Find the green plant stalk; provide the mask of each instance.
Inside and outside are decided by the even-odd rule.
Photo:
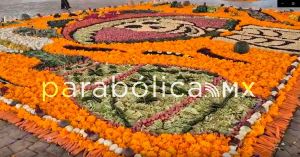
[[[200,117],[189,123],[189,126],[184,128],[182,131],[182,133],[186,133],[192,130],[195,125],[201,122],[208,116],[216,112],[217,111],[219,110],[217,109],[223,108],[227,105],[229,100],[234,97],[234,93],[233,92],[225,98],[221,103],[213,103],[210,108],[209,112],[207,112],[204,116]]]

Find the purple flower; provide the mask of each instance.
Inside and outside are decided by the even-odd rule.
[[[181,36],[181,34],[162,33],[158,32],[146,32],[148,31],[143,32],[135,31],[129,29],[110,27],[112,28],[106,28],[99,31],[97,33],[95,37],[95,41],[98,42],[116,42],[135,41],[141,41],[155,39],[160,39],[173,38]]]

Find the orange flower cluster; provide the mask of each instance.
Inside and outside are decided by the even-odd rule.
[[[233,44],[221,41],[213,41],[208,38],[199,38],[188,40],[157,42],[152,43],[148,42],[127,44],[122,43],[116,44],[100,44],[88,45],[91,47],[113,48],[113,49],[126,51],[127,52],[113,51],[109,53],[94,52],[79,50],[69,50],[63,47],[66,45],[71,45],[78,46],[81,45],[61,38],[59,39],[54,39],[54,43],[49,45],[45,46],[44,50],[51,53],[58,53],[72,55],[81,55],[89,57],[96,61],[105,63],[105,62],[117,64],[157,64],[172,65],[205,70],[216,73],[233,82],[237,82],[241,85],[242,82],[250,83],[254,81],[253,92],[258,96],[266,97],[270,94],[269,92],[278,82],[283,76],[286,71],[286,68],[297,58],[283,53],[274,52],[253,48],[251,49],[249,53],[241,55],[233,52]],[[197,53],[197,50],[202,48],[210,48],[213,53],[229,58],[245,61],[250,63],[246,64],[239,62],[235,62],[227,60],[221,60],[213,58]],[[144,55],[143,52],[149,50],[179,52],[185,55],[185,57],[148,55]],[[191,56],[195,58],[189,58],[188,56]]]
[[[83,139],[80,135],[73,133],[68,133],[66,129],[62,128],[59,127],[55,122],[48,120],[43,120],[39,117],[38,116],[34,116],[24,110],[16,109],[17,108],[7,106],[7,105],[0,102],[0,111],[11,112],[16,114],[20,118],[28,120],[26,121],[34,122],[35,126],[38,126],[39,128],[50,129],[54,132],[59,132],[59,134],[55,137],[58,138],[64,139],[68,138],[68,142],[72,141],[72,142],[77,144],[77,150],[72,150],[75,152],[81,151],[81,150],[85,149],[89,151],[97,150],[101,150],[101,155],[108,157],[113,157],[118,156],[112,152],[108,150],[108,148],[104,146],[97,143],[95,143],[91,141]],[[2,86],[1,84],[0,87]]]
[[[261,21],[257,19],[252,18],[248,13],[242,10],[238,10],[233,7],[221,7],[217,8],[216,12],[208,13],[193,13],[192,11],[196,6],[194,5],[186,6],[183,8],[172,8],[168,5],[164,5],[158,6],[153,7],[151,3],[147,3],[139,5],[131,6],[126,5],[115,7],[107,7],[98,9],[96,13],[102,14],[113,11],[132,10],[147,10],[149,9],[165,13],[171,13],[186,14],[204,16],[223,18],[228,18],[241,21],[236,28],[238,30],[242,26],[249,25],[253,25],[269,27],[285,28],[292,29],[300,29],[300,22],[295,21],[288,18],[289,14],[300,15],[300,12],[281,12],[268,9],[263,10],[263,12],[267,13],[274,17],[282,23],[275,23],[268,21]],[[39,29],[44,29],[48,28],[47,22],[50,20],[61,20],[71,18],[76,20],[80,20],[86,16],[85,14],[80,14],[83,12],[81,11],[74,12],[80,16],[74,17],[69,17],[69,13],[62,13],[60,18],[55,18],[51,16],[36,17],[26,21],[16,21],[20,23],[7,26],[3,27],[11,27],[26,26],[30,27],[32,26]],[[284,24],[284,22],[288,22],[294,25],[293,26]],[[229,8],[229,12],[224,12],[224,8]],[[92,14],[92,11],[87,11],[88,14]],[[233,12],[238,14],[232,14]]]
[[[0,69],[0,76],[17,85],[7,85],[9,90],[5,97],[12,99],[19,100],[23,103],[28,105],[34,109],[37,105],[48,114],[59,119],[64,119],[69,120],[72,126],[87,129],[99,134],[103,137],[112,141],[122,147],[129,147],[145,156],[156,156],[160,155],[171,156],[175,154],[178,156],[192,156],[196,155],[200,156],[204,155],[208,156],[213,153],[216,157],[229,150],[228,149],[228,144],[229,138],[222,135],[212,134],[193,135],[189,134],[179,135],[164,134],[157,136],[150,135],[142,132],[133,132],[129,129],[122,127],[117,127],[112,126],[90,114],[87,110],[80,108],[69,99],[62,96],[58,96],[50,100],[43,102],[41,98],[42,89],[41,88],[42,82],[55,81],[61,89],[66,88],[63,84],[63,78],[56,76],[48,71],[39,71],[31,69],[34,66],[40,62],[33,58],[28,58],[21,55],[15,55],[0,53],[0,62],[6,64],[1,64]],[[53,122],[43,121],[41,125],[54,130],[59,130],[59,128],[50,124]],[[37,118],[31,118],[28,114],[25,118],[25,113],[18,115],[25,119],[39,119]]]
[[[253,48],[246,54],[241,55],[233,52],[233,44],[221,41],[213,41],[208,37],[186,40],[170,41],[158,42],[126,43],[82,45],[62,38],[53,39],[53,43],[44,47],[44,50],[50,53],[58,53],[68,55],[80,55],[89,57],[97,62],[120,64],[155,64],[174,65],[178,66],[204,70],[216,73],[233,82],[238,82],[255,83],[252,89],[254,94],[265,98],[269,96],[271,88],[277,85],[279,80],[283,78],[288,66],[297,58],[287,54]],[[115,127],[102,120],[98,119],[92,115],[85,109],[80,108],[69,99],[59,95],[53,99],[49,99],[45,102],[42,101],[42,83],[52,81],[58,85],[61,91],[64,87],[64,82],[63,78],[59,77],[48,71],[37,71],[32,68],[40,62],[38,59],[25,57],[21,55],[0,53],[0,76],[13,83],[8,85],[9,90],[5,97],[17,100],[34,108],[38,105],[44,111],[48,114],[59,119],[69,120],[72,125],[79,128],[87,129],[99,134],[103,137],[112,141],[122,147],[128,147],[145,156],[220,156],[229,150],[228,141],[231,139],[222,135],[214,134],[206,134],[196,135],[186,134],[180,135],[162,134],[158,136],[154,136],[143,132],[133,132],[129,129],[122,127]],[[111,11],[132,9],[143,10],[151,9],[168,13],[176,13],[209,16],[223,18],[229,18],[241,21],[235,29],[240,29],[242,26],[251,24],[268,27],[273,27],[295,29],[300,29],[300,22],[290,21],[294,26],[257,20],[249,16],[246,12],[237,10],[234,8],[229,8],[230,13],[224,12],[224,8],[218,8],[216,13],[192,13],[193,6],[181,8],[171,8],[165,5],[154,7],[150,4],[145,4],[138,6],[122,6],[115,8],[105,8],[98,10],[100,14]],[[54,131],[60,131],[61,136],[67,136],[75,141],[81,142],[82,147],[89,149],[87,150],[101,149],[104,156],[112,156],[111,152],[99,145],[86,140],[81,139],[81,137],[71,134],[53,124],[49,121],[43,121],[36,116],[32,116],[22,111],[0,104],[0,111],[17,112],[19,117],[33,121],[38,125],[45,128],[50,128]],[[285,94],[286,90],[283,90],[274,107],[253,127],[253,131],[248,135],[241,150],[241,156],[249,156],[254,152],[252,147],[256,137],[264,132],[264,128],[267,123],[272,120],[272,116],[278,112],[276,106],[280,105],[285,98]],[[67,14],[63,14],[59,19],[52,16],[47,16],[40,18],[36,18],[26,21],[18,21],[21,23],[9,27],[27,26],[42,29],[48,28],[47,22],[50,20],[56,20],[69,18]],[[228,60],[221,60],[203,55],[196,52],[202,48],[209,48],[214,53],[224,57],[244,61],[249,63],[235,62]],[[65,45],[78,46],[85,46],[99,48],[113,48],[114,50],[110,52],[74,50],[65,49]],[[185,55],[183,57],[147,55],[142,53],[148,50],[179,52]],[[266,10],[265,11],[281,21],[287,21],[286,16],[277,12]],[[287,90],[291,89],[295,78],[288,85]],[[72,17],[79,21],[83,16],[78,17]],[[231,32],[226,32],[221,35],[230,35]],[[238,15],[230,14],[235,11]]]
[[[282,91],[280,91],[280,94],[276,101],[272,106],[267,114],[263,115],[263,116],[257,123],[252,126],[252,130],[246,137],[243,142],[243,146],[239,149],[240,156],[246,157],[251,156],[255,153],[255,149],[253,147],[257,142],[257,137],[263,135],[266,130],[266,128],[267,124],[273,122],[271,121],[276,121],[276,116],[278,116],[280,107],[289,108],[291,107],[289,106],[282,106],[284,101],[286,100],[288,96],[286,93],[287,93],[291,90],[296,87],[294,86],[297,81],[297,79],[299,79],[300,74],[300,70],[298,67],[298,70],[294,72],[294,73],[293,77]],[[273,141],[264,141],[267,142],[263,144],[268,145],[268,143],[276,145],[280,140],[274,142],[273,144]],[[280,123],[278,127],[284,127],[288,126],[289,122],[286,122],[286,126],[281,125]],[[261,148],[259,149],[263,149],[265,148]],[[274,148],[270,148],[268,149],[272,149]],[[293,107],[296,108],[296,107],[297,106]],[[295,94],[297,93],[292,93]],[[278,136],[280,135],[275,135]],[[281,137],[276,137],[279,138]]]

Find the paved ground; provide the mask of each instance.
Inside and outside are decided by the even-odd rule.
[[[60,7],[60,0],[1,0],[0,7],[0,18],[5,16],[9,19],[19,17],[22,13],[26,13],[32,15],[36,15],[37,13],[46,14],[50,14],[54,13],[61,12]],[[219,6],[220,4],[224,4],[228,6],[233,5],[239,7],[250,8],[248,7],[255,8],[276,8],[277,4],[277,0],[260,0],[249,2],[234,1],[222,0],[189,0],[193,3],[203,4],[205,1],[209,5],[215,5]],[[69,0],[73,10],[85,9],[90,8],[97,8],[107,6],[111,6],[123,4],[127,3],[128,0]],[[280,8],[284,10],[290,9],[300,10],[300,8]],[[146,2],[150,0],[133,0],[137,2],[142,1]],[[178,0],[181,1],[186,1],[184,0]],[[168,0],[171,1],[173,0]]]
[[[0,120],[0,156],[3,157],[73,157],[64,150],[58,146],[54,144],[49,144],[43,140],[38,139],[32,135],[21,130],[17,127],[4,121]],[[275,157],[300,157],[300,109],[298,109],[294,116],[289,128],[286,133],[275,155]],[[75,157],[82,157],[82,154],[80,154]]]
[[[58,146],[54,144],[49,144],[44,141],[37,138],[28,133],[25,132],[21,130],[17,127],[13,125],[6,122],[0,120],[0,156],[3,157],[72,157],[67,152]],[[80,154],[76,157],[80,157],[83,155],[81,154]]]
[[[5,16],[9,19],[17,17],[18,18],[19,18],[21,14],[25,13],[30,15],[34,15],[34,16],[38,13],[45,15],[61,12],[60,7],[60,0],[28,0],[24,2],[20,2],[20,0],[1,0],[0,5],[0,18]],[[72,8],[71,10],[76,10],[92,8],[98,8],[106,6],[110,6],[119,5],[123,4],[127,2],[127,0],[69,0],[70,4]]]
[[[288,130],[287,130],[285,135],[276,153],[275,157],[299,157],[300,155],[300,109],[298,109],[296,113],[295,112],[294,117],[292,121]]]

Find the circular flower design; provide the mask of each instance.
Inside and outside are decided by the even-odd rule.
[[[166,14],[144,14],[140,15],[134,14],[122,14],[115,17],[107,19],[102,18],[87,19],[79,22],[82,24],[74,24],[65,28],[64,33],[67,38],[74,40],[80,43],[87,44],[106,42],[106,43],[117,42],[130,42],[153,41],[171,40],[180,39],[188,39],[194,37],[199,37],[206,34],[210,31],[214,31],[216,27],[217,28],[222,28],[226,24],[226,20],[220,19],[206,18],[198,16],[182,16]]]
[[[263,156],[269,156],[280,140],[277,133],[284,131],[275,129],[277,123],[281,126],[288,125],[286,114],[297,106],[294,96],[298,83],[300,57],[277,52],[279,50],[295,53],[299,26],[295,21],[273,23],[261,21],[251,17],[245,10],[237,10],[232,7],[219,7],[212,13],[201,13],[190,15],[169,14],[173,12],[192,14],[192,7],[169,8],[165,5],[152,7],[148,3],[138,8],[148,10],[126,10],[128,6],[89,11],[84,11],[78,14],[59,14],[26,20],[18,21],[0,29],[0,51],[23,54],[1,53],[0,58],[0,104],[1,118],[20,125],[24,129],[61,145],[73,155],[83,151],[89,156],[223,156],[237,155],[250,156],[255,152]],[[58,91],[64,91],[66,81],[77,82],[92,82],[71,100],[59,92],[56,97],[48,97],[44,102],[38,93],[43,82],[57,82]],[[218,92],[226,80],[240,84],[256,82],[251,91],[260,98],[245,97],[229,94],[223,97],[214,98],[206,87],[216,86]],[[103,86],[94,85],[96,81],[102,81],[107,86],[112,84],[114,78],[125,83],[128,87],[128,94],[124,97],[112,97],[113,89],[108,87],[107,97],[93,96],[93,91]],[[248,43],[257,47],[242,55],[233,52],[233,43],[213,39],[233,41],[247,40]],[[202,86],[203,97],[190,97],[188,91],[190,89],[189,82],[208,82]],[[59,32],[63,29],[64,38],[51,34],[44,35],[36,34],[51,28]],[[287,15],[269,10],[264,11],[280,21],[286,21]],[[183,96],[179,98],[172,96],[170,83],[177,81],[185,84],[174,87],[174,94]],[[140,95],[147,92],[143,98],[134,96],[133,88]],[[203,15],[234,19],[218,19],[195,15]],[[282,117],[269,123],[273,114]],[[164,98],[162,87],[166,81],[166,95]],[[111,11],[101,17],[96,13]],[[133,86],[141,81],[147,86]],[[268,146],[261,144],[271,137]],[[123,89],[115,88],[116,93],[121,93]],[[158,13],[149,9],[159,10],[166,13]],[[155,91],[153,87],[154,82],[158,84]],[[240,39],[239,35],[248,36]],[[261,47],[273,50],[267,51]],[[76,86],[78,92],[81,86]],[[97,95],[103,94],[98,90]],[[158,76],[156,80],[151,77]],[[47,91],[53,91],[51,87]],[[282,110],[286,112],[276,113]],[[78,96],[82,94],[86,97]]]

